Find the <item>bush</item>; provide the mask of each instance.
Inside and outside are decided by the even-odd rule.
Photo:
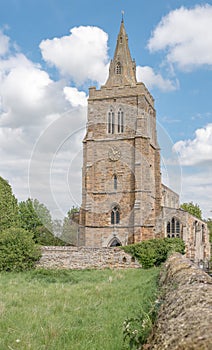
[[[162,239],[154,239],[143,241],[140,243],[135,244],[122,247],[125,251],[130,254],[134,257],[141,263],[143,268],[149,268],[154,266],[158,266],[165,261],[170,254],[174,252],[178,252],[184,254],[185,245],[182,239],[178,238],[166,238]]]
[[[33,268],[36,261],[40,258],[41,254],[40,249],[36,245],[33,239],[33,235],[29,232],[23,229],[19,228],[10,228],[5,230],[0,233],[0,271],[20,271],[29,269]]]

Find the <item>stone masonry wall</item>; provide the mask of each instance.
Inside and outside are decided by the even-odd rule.
[[[161,275],[160,282],[162,289],[162,304],[159,313],[157,322],[145,348],[150,350],[207,350],[212,349],[212,340],[211,336],[212,332],[212,278],[186,258],[177,253],[171,256],[166,262],[164,270]]]
[[[139,263],[135,261],[130,255],[125,253],[124,251],[117,247],[113,248],[97,248],[75,247],[64,247],[46,246],[42,248],[42,256],[40,260],[37,265],[38,268],[44,268],[51,269],[49,268],[68,269],[88,269],[119,268],[137,268],[141,267]]]

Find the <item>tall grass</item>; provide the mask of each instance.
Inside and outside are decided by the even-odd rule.
[[[156,298],[158,269],[154,268],[147,270],[138,269],[124,270],[106,270],[100,271],[96,270],[76,271],[52,271],[38,270],[21,273],[0,273],[0,350],[27,350],[31,349],[36,350],[101,350],[112,350],[127,349],[123,342],[123,323],[125,319],[138,315],[140,311],[148,312],[152,302]]]

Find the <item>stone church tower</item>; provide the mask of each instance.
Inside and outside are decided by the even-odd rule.
[[[109,75],[105,85],[98,90],[94,87],[89,88],[87,131],[83,141],[82,197],[82,203],[79,215],[79,232],[78,241],[79,245],[89,247],[107,247],[130,244],[153,238],[166,237],[174,238],[179,237],[185,241],[187,257],[195,261],[208,261],[210,257],[210,247],[208,230],[205,222],[180,209],[179,202],[179,195],[161,183],[160,162],[160,151],[157,140],[156,127],[156,113],[154,107],[154,100],[150,93],[143,83],[136,80],[136,65],[130,54],[127,34],[122,20],[113,59],[110,64]]]
[[[160,213],[161,197],[160,153],[157,141],[156,128],[156,115],[154,107],[154,100],[144,84],[136,82],[136,65],[130,54],[127,34],[122,20],[115,51],[114,57],[110,64],[109,76],[105,85],[99,91],[94,87],[89,88],[87,133],[83,141],[82,205],[80,213],[80,243],[89,247],[124,245],[150,238],[155,238],[155,231],[156,219]]]

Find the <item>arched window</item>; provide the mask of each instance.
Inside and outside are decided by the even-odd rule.
[[[117,186],[118,184],[117,179],[117,175],[114,175],[113,178],[114,186],[114,190],[117,190]]]
[[[180,233],[180,223],[177,219],[176,222],[176,233],[178,237]]]
[[[114,112],[112,108],[111,108],[109,112],[108,113],[108,133],[110,133],[114,134],[114,129],[115,125],[114,118]]]
[[[119,208],[116,206],[114,206],[111,211],[111,224],[116,225],[114,224],[119,224],[120,220],[120,215]]]
[[[205,227],[206,226],[202,225],[201,234],[201,240],[203,244],[205,241]]]
[[[122,71],[121,67],[121,63],[119,62],[117,62],[116,67],[116,74],[121,74],[121,69]]]
[[[122,109],[120,108],[119,107],[118,114],[118,133],[123,133],[124,131],[124,113]]]
[[[168,222],[167,225],[167,230],[166,228],[167,232],[165,233],[167,233],[167,237],[170,238],[170,234],[171,230],[170,222]]]
[[[197,238],[198,232],[198,221],[195,221],[194,226],[195,224],[195,231],[194,242],[195,247],[196,245]]]
[[[167,224],[166,231],[167,237],[169,237],[170,239],[170,237],[174,238],[176,237],[180,237],[180,221],[173,217],[171,220],[171,223],[170,220]]]
[[[173,234],[175,233],[175,218],[172,218],[171,223],[171,230],[172,236],[173,238]]]

